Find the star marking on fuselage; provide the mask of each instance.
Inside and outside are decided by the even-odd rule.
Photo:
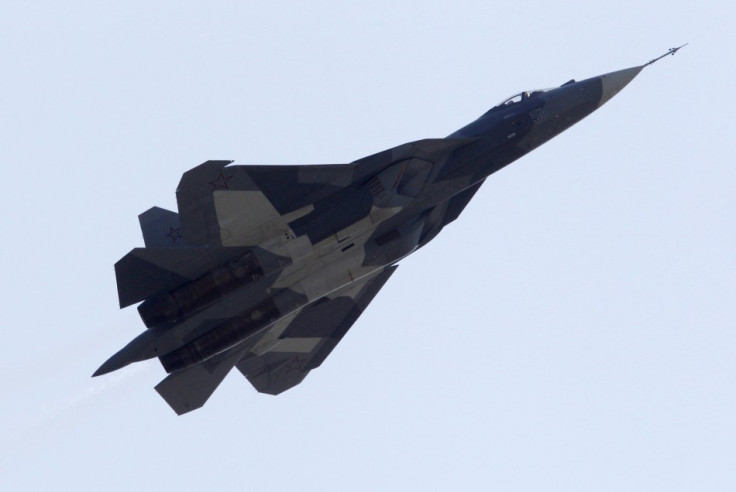
[[[221,171],[217,178],[209,183],[213,186],[213,191],[221,189],[229,189],[228,182],[234,176],[225,176]]]

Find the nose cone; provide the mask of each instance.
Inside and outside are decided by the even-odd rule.
[[[602,93],[601,98],[598,104],[599,107],[612,98],[632,80],[633,80],[643,68],[643,66],[638,66],[609,73],[600,76],[602,85]]]

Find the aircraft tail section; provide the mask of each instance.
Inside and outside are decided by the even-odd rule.
[[[193,247],[171,248],[154,247],[156,248],[135,248],[115,264],[115,269],[120,307],[123,308],[157,295],[173,290],[195,279],[230,260],[245,255],[251,248],[233,247]]]
[[[179,216],[177,213],[158,207],[153,207],[138,216],[146,247],[179,247],[184,245]]]
[[[236,346],[201,363],[171,374],[154,388],[179,416],[195,409],[202,407],[231,370],[244,354],[247,348]]]

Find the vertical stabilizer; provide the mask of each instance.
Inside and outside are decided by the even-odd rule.
[[[174,212],[158,207],[154,207],[139,215],[139,221],[143,235],[144,241],[146,247],[174,247],[183,246],[184,244],[181,232],[181,226],[178,214]]]

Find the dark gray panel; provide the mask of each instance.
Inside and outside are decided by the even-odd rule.
[[[298,337],[323,337],[317,346],[309,353],[270,352],[257,357],[241,360],[236,366],[259,392],[271,394],[278,394],[300,383],[306,376],[310,370],[319,366],[337,345],[398,266],[390,266],[374,277],[364,281],[364,285],[353,300],[347,296],[339,296],[333,299],[323,298],[304,308],[284,332],[281,338]]]
[[[314,209],[308,214],[288,224],[297,236],[307,234],[311,242],[315,244],[361,219],[368,215],[373,205],[373,196],[367,187],[353,188],[342,191],[314,204]]]
[[[137,303],[157,294],[171,290],[189,281],[189,279],[133,255],[128,254],[115,264],[115,269],[119,302],[121,308]]]
[[[307,354],[283,353],[267,353],[259,357],[241,360],[236,366],[250,382],[258,392],[275,395],[287,390],[302,382],[310,370],[305,369],[307,361]]]
[[[203,406],[215,390],[242,356],[245,351],[245,347],[237,347],[215,356],[202,363],[171,374],[157,385],[155,389],[165,400],[178,415],[194,410]]]
[[[477,183],[460,193],[456,195],[449,200],[442,225],[446,225],[457,219],[460,214],[468,204],[475,194],[481,187],[485,180],[484,180]]]
[[[170,291],[194,279],[229,260],[246,254],[250,248],[234,247],[232,248],[135,248],[115,264],[115,269],[119,299],[122,308],[162,293]]]
[[[179,216],[177,213],[158,207],[154,207],[139,215],[139,221],[143,235],[146,247],[173,247],[184,246],[183,238]]]
[[[341,323],[355,306],[354,301],[348,297],[340,297],[333,300],[327,298],[323,298],[316,301],[302,310],[284,332],[280,338],[296,338],[329,337]]]
[[[346,164],[329,165],[239,166],[253,181],[269,200],[279,213],[284,214],[322,200],[338,191],[351,183],[354,166]]]
[[[221,161],[208,161],[183,174],[176,192],[183,237],[185,242],[195,245],[221,245],[219,228],[212,193],[217,190],[229,188],[232,176],[222,169],[233,161]]]

